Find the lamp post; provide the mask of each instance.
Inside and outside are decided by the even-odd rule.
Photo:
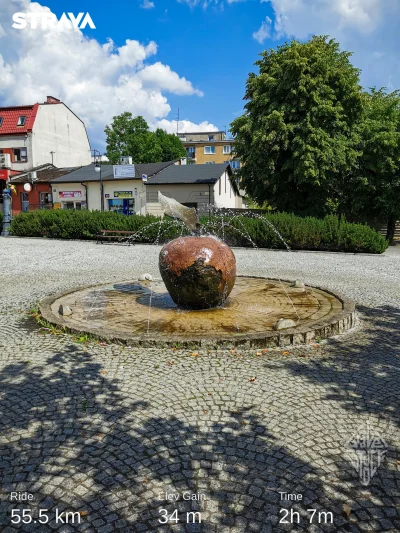
[[[9,187],[3,190],[3,224],[1,236],[9,236],[9,230],[11,223],[11,191]]]
[[[101,162],[101,153],[97,150],[93,149],[93,154],[95,165],[95,172],[99,172],[100,184],[100,202],[101,212],[105,211],[104,210],[104,200],[103,185],[102,181]],[[98,158],[96,162],[96,156],[99,156],[100,160]]]

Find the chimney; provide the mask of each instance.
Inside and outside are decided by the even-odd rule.
[[[47,98],[46,103],[49,104],[56,104],[61,102],[60,100],[52,96],[47,96]]]

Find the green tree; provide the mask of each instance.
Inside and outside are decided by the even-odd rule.
[[[180,158],[185,156],[186,152],[180,140],[175,136],[167,133],[162,130],[151,132],[147,123],[142,116],[133,117],[130,112],[126,112],[114,117],[111,125],[105,127],[107,149],[106,147],[106,155],[112,164],[118,163],[120,157],[126,155],[131,156],[134,163],[150,163],[166,161]]]
[[[303,214],[322,216],[337,209],[337,185],[355,166],[359,153],[357,149],[359,142],[357,125],[362,114],[362,92],[359,82],[359,70],[353,67],[350,61],[350,53],[341,51],[337,42],[324,36],[320,37],[315,36],[307,44],[293,41],[277,48],[264,51],[256,64],[259,68],[259,74],[251,73],[247,80],[245,97],[247,101],[244,114],[232,123],[231,130],[236,138],[235,143],[236,156],[241,158],[243,165],[240,171],[244,186],[248,194],[260,205],[266,202],[280,210]]]
[[[157,138],[160,146],[162,150],[162,161],[169,161],[182,158],[187,156],[186,150],[182,144],[181,140],[175,135],[166,133],[167,132],[159,128],[154,132]]]
[[[400,220],[400,91],[388,93],[384,88],[378,90],[374,89],[364,95],[364,117],[360,127],[361,146],[362,154],[352,180],[348,183],[352,184],[352,192],[348,194],[347,199],[350,206],[345,207],[346,211],[350,211],[363,218],[387,223],[387,239],[393,242],[396,220]]]

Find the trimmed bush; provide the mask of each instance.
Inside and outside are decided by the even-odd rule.
[[[286,212],[250,218],[245,216],[231,216],[202,218],[202,231],[217,235],[232,246],[236,246],[285,249],[284,240],[291,249],[376,253],[384,253],[389,243],[378,233],[367,225],[350,223],[335,216],[327,216],[323,220],[310,217],[302,218]],[[39,210],[20,214],[13,219],[11,229],[12,235],[28,237],[41,237],[65,239],[93,239],[101,229],[135,231],[135,241],[144,243],[165,242],[181,235],[187,235],[191,233],[178,221],[174,221],[166,217],[162,219],[152,216],[126,216],[111,212],[62,210]]]

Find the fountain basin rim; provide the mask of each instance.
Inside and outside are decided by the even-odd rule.
[[[141,335],[118,333],[111,329],[103,328],[101,334],[88,327],[72,327],[62,315],[56,316],[51,308],[55,301],[72,293],[109,284],[132,283],[132,279],[120,281],[111,281],[107,283],[85,285],[51,295],[43,299],[40,303],[40,311],[43,318],[51,324],[63,327],[68,333],[77,334],[85,333],[96,339],[112,343],[122,344],[134,347],[174,347],[179,344],[182,348],[201,347],[227,347],[264,348],[284,346],[310,344],[315,343],[317,339],[325,339],[339,335],[354,327],[357,323],[355,303],[342,294],[324,287],[306,285],[306,288],[314,288],[325,292],[337,298],[342,303],[342,310],[330,318],[277,331],[267,331],[260,333],[240,333],[225,338],[214,335],[207,337],[194,337],[190,338],[177,335],[164,337],[160,335],[145,334]],[[273,278],[266,278],[262,276],[242,276],[236,278],[248,278],[290,283],[295,280],[288,280]]]

